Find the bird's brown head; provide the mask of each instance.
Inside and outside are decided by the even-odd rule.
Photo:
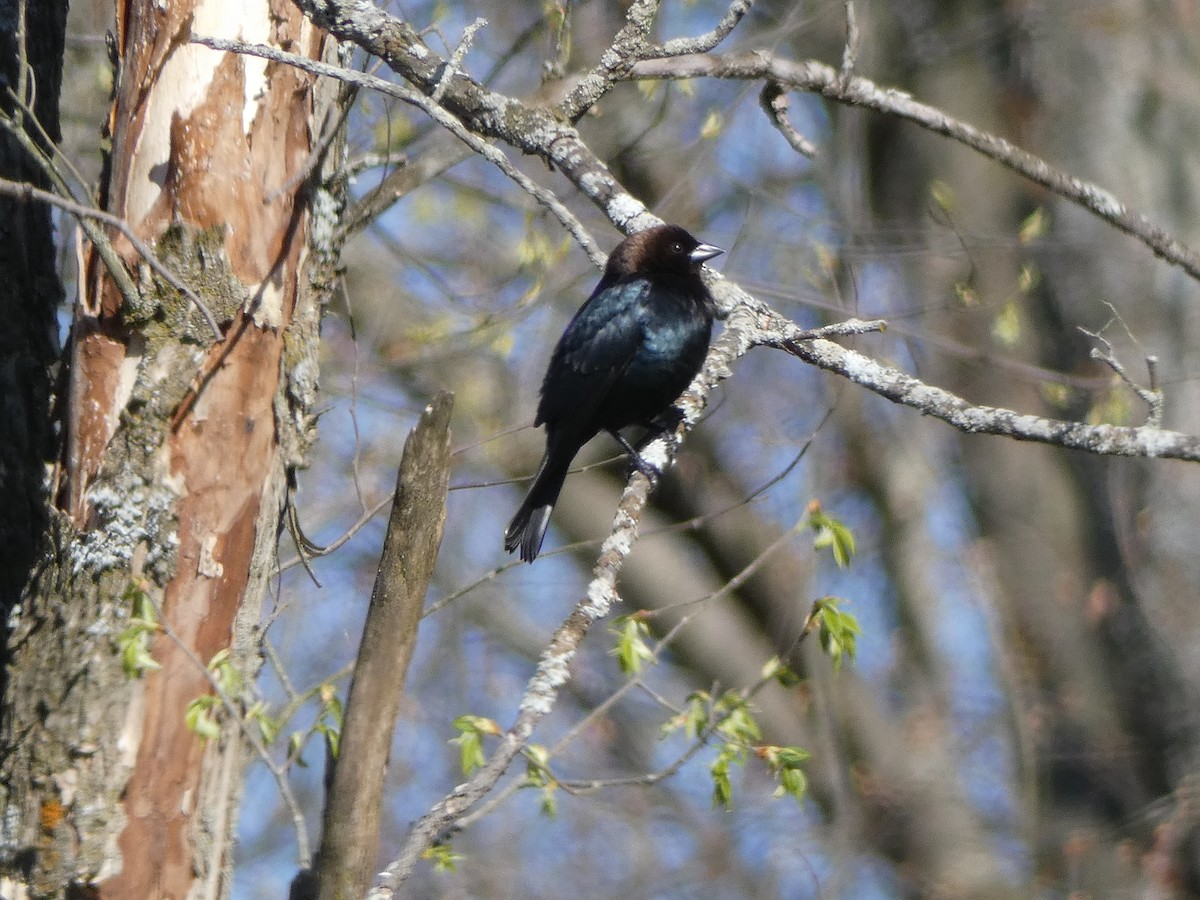
[[[608,261],[606,272],[611,278],[642,274],[666,274],[681,275],[698,274],[703,263],[724,252],[721,248],[701,242],[686,230],[678,225],[661,225],[642,231],[628,237],[615,248]]]

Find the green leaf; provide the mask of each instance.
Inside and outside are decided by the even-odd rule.
[[[694,740],[707,729],[710,720],[709,715],[711,703],[711,696],[705,691],[697,691],[689,695],[687,708],[685,712],[684,731],[687,737]]]
[[[1085,421],[1089,424],[1096,425],[1103,424],[1126,425],[1132,421],[1133,408],[1130,402],[1132,394],[1114,383],[1114,387],[1105,394],[1100,396],[1088,411]]]
[[[798,803],[803,800],[807,792],[807,777],[801,769],[783,769],[778,774],[779,786],[773,794],[778,798],[790,794]]]
[[[940,180],[935,179],[930,185],[930,193],[935,205],[945,213],[952,213],[956,204],[956,200],[954,192],[950,185]]]
[[[711,696],[706,691],[696,691],[689,695],[685,709],[665,722],[661,729],[661,736],[664,737],[681,728],[689,739],[695,739],[708,727]]]
[[[323,722],[315,725],[315,730],[323,736],[326,742],[330,755],[336,760],[339,754],[340,748],[340,730],[337,729]]]
[[[835,671],[839,671],[844,660],[848,658],[852,661],[855,657],[857,636],[861,633],[861,627],[856,617],[852,614],[838,608],[844,602],[841,598],[823,597],[814,604],[814,616],[818,618],[820,627],[819,637],[823,650],[832,660]]]
[[[120,652],[124,674],[129,678],[137,678],[149,671],[160,669],[161,665],[154,660],[150,652],[151,643],[158,630],[157,617],[155,608],[143,586],[146,582],[130,581],[121,598],[131,604],[129,624],[117,637],[117,645]]]
[[[451,740],[460,745],[460,766],[464,775],[469,775],[484,765],[486,760],[482,747],[482,740],[477,732],[469,732],[461,735],[457,738]]]
[[[1066,409],[1075,395],[1071,388],[1064,384],[1047,382],[1040,382],[1038,388],[1040,395],[1047,402],[1061,409]]]
[[[969,281],[959,281],[954,284],[954,289],[956,297],[964,307],[974,307],[979,301],[979,297],[978,292],[974,285]]]
[[[300,731],[295,731],[289,736],[288,745],[288,758],[293,759],[301,768],[307,768],[307,764],[302,757],[302,751],[305,738],[305,734]]]
[[[1019,228],[1018,237],[1020,244],[1025,245],[1046,234],[1049,226],[1049,218],[1042,207],[1038,207],[1024,219]]]
[[[185,712],[185,723],[189,729],[202,738],[208,741],[220,737],[220,726],[215,715],[215,709],[220,700],[212,695],[206,695],[196,698],[189,704]]]
[[[340,729],[344,723],[344,707],[336,688],[333,684],[325,683],[320,687],[320,695],[322,699],[322,716],[328,716],[336,726]]]
[[[139,627],[129,627],[118,636],[118,646],[121,652],[123,671],[128,678],[136,678],[148,671],[160,669],[161,665],[151,657],[149,648],[151,632]]]
[[[762,667],[761,674],[762,679],[773,679],[784,687],[793,687],[802,682],[802,678],[777,657],[773,657]]]
[[[557,783],[551,782],[543,786],[540,807],[541,814],[552,819],[557,818]]]
[[[611,630],[617,637],[616,645],[609,653],[616,656],[622,673],[636,675],[640,672],[644,662],[654,660],[654,655],[646,641],[650,636],[649,628],[643,620],[635,615],[618,617],[614,622]]]
[[[783,688],[792,688],[802,683],[804,679],[797,673],[787,665],[783,665],[775,675],[775,679]]]
[[[802,769],[803,764],[810,758],[811,754],[802,748],[795,746],[764,746],[757,749],[757,754],[764,759],[780,784],[773,795],[778,798],[789,794],[795,798],[798,802],[802,801],[807,791],[807,779]]]
[[[764,745],[756,749],[757,755],[764,759],[770,768],[776,772],[786,769],[798,769],[812,756],[809,752],[798,746],[786,746]]]
[[[749,702],[735,691],[728,691],[718,703],[716,713],[724,716],[717,728],[720,733],[742,744],[752,743],[761,739],[761,731],[754,717]]]
[[[213,673],[221,689],[229,696],[236,696],[241,692],[243,684],[241,676],[232,662],[229,648],[223,648],[214,655],[208,665],[209,671]]]
[[[257,724],[265,744],[270,745],[275,741],[283,724],[269,715],[267,705],[261,700],[252,706],[246,713],[247,719]]]
[[[724,127],[724,119],[722,113],[717,109],[711,109],[707,115],[701,127],[700,134],[701,139],[706,140],[710,140],[720,135]]]
[[[1029,295],[1040,281],[1040,272],[1036,265],[1031,263],[1027,263],[1022,265],[1019,271],[1017,285],[1019,293],[1023,295]]]
[[[856,552],[856,543],[851,529],[834,517],[825,512],[817,501],[813,501],[809,507],[808,525],[815,532],[814,549],[830,549],[839,568],[845,569],[849,567],[850,561]]]
[[[526,758],[526,778],[522,786],[543,788],[554,781],[548,769],[549,754],[546,748],[542,745],[531,744],[526,746],[523,752]]]
[[[469,775],[484,765],[486,761],[482,745],[482,738],[484,734],[497,735],[501,732],[499,727],[493,720],[473,715],[462,715],[455,719],[453,725],[460,733],[459,737],[452,739],[451,743],[459,744],[460,750],[460,765],[464,775]]]
[[[773,679],[784,666],[778,656],[773,656],[765,663],[760,671],[760,677],[764,680]]]
[[[719,806],[725,808],[730,808],[732,804],[733,791],[729,775],[729,769],[731,758],[724,750],[716,758],[710,767],[713,786],[712,800],[713,806]]]
[[[1007,347],[1013,347],[1019,342],[1022,332],[1022,325],[1019,305],[1011,300],[1003,306],[998,314],[994,317],[991,329],[993,338],[999,343]]]
[[[466,714],[458,717],[453,721],[453,727],[461,732],[473,731],[483,735],[499,736],[502,732],[497,723],[489,718]]]
[[[660,81],[656,79],[642,79],[635,82],[637,89],[644,99],[649,100],[653,99],[660,89],[661,85]]]
[[[464,858],[460,855],[454,852],[450,844],[446,843],[437,843],[422,851],[421,858],[432,862],[435,870],[441,872],[453,873],[457,871],[457,863]]]

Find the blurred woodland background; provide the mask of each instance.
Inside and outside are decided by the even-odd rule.
[[[589,633],[556,708],[533,734],[558,782],[513,791],[526,777],[520,760],[452,843],[455,872],[420,866],[405,889],[420,897],[1143,897],[1200,897],[1200,553],[1200,470],[1192,462],[1114,458],[959,431],[774,350],[758,348],[736,363],[657,491],[618,583],[624,614],[646,610],[647,647],[686,620],[636,677],[620,671],[611,622]],[[447,523],[391,754],[380,862],[391,856],[411,822],[463,779],[454,718],[470,713],[506,726],[550,634],[582,596],[627,474],[610,441],[594,441],[586,469],[568,478],[541,560],[529,567],[504,556],[500,536],[542,449],[531,423],[549,350],[598,277],[586,255],[545,208],[415,108],[364,89],[347,120],[351,208],[362,213],[343,252],[344,278],[322,321],[318,440],[298,482],[298,518],[311,539],[326,545],[367,519],[336,552],[313,561],[314,585],[285,532],[267,604],[266,663],[253,690],[281,720],[275,754],[301,757],[287,771],[310,830],[319,829],[325,729],[334,728],[370,595],[387,514],[364,515],[390,496],[406,432],[437,391],[454,391],[453,461]],[[799,155],[762,111],[759,82],[695,79],[620,82],[578,124],[583,141],[652,212],[727,250],[714,267],[806,328],[853,317],[886,319],[888,331],[845,341],[861,352],[974,402],[1057,419],[1141,425],[1146,405],[1089,351],[1109,346],[1134,379],[1162,388],[1166,428],[1200,435],[1200,287],[1185,273],[1100,219],[959,144],[886,115],[792,92],[789,119],[817,152]],[[856,0],[856,74],[898,89],[1111,191],[1185,243],[1200,244],[1200,9],[1183,0]],[[388,6],[447,59],[476,17],[487,18],[459,65],[476,80],[513,97],[554,99],[596,62],[625,22],[626,4],[602,0],[527,4],[406,0]],[[699,690],[714,696],[752,684],[776,654],[802,677],[797,684],[768,683],[752,700],[762,744],[807,749],[805,799],[772,796],[778,784],[761,758],[732,766],[729,808],[713,804],[715,738],[669,777],[651,780],[691,745],[682,730],[662,731]],[[99,115],[110,90],[107,2],[74,0],[61,98],[65,156],[97,179]],[[236,898],[282,897],[296,870],[296,830],[270,771],[250,758],[230,888]],[[841,65],[848,12],[841,0],[760,0],[717,52],[757,51]],[[800,633],[813,602],[830,595],[860,623],[856,659],[840,668]],[[573,210],[607,252],[621,234],[557,172],[508,148],[511,160]],[[706,32],[726,13],[725,0],[665,0],[656,18],[655,40]],[[802,526],[813,504],[853,529],[858,551],[845,569]],[[76,253],[64,218],[60,258],[70,297]]]

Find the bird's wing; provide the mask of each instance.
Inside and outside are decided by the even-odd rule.
[[[645,298],[651,284],[640,278],[608,284],[602,283],[569,323],[552,356],[543,385],[537,420],[538,424],[546,422],[561,426],[573,424],[586,429],[611,387],[627,368],[644,341],[642,316]]]

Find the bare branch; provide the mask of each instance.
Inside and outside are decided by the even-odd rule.
[[[1068,174],[1006,140],[961,121],[898,90],[881,87],[866,79],[855,77],[843,80],[840,72],[816,61],[792,62],[762,51],[732,56],[692,56],[637,62],[628,77],[672,79],[704,77],[741,80],[769,79],[788,89],[810,92],[847,105],[859,106],[901,118],[957,141],[1084,208],[1120,230],[1142,241],[1158,256],[1183,269],[1194,279],[1200,280],[1200,255],[1142,214],[1132,210],[1100,186]]]
[[[1107,365],[1148,407],[1147,425],[1156,428],[1161,427],[1163,414],[1164,400],[1162,392],[1155,387],[1157,358],[1149,355],[1146,360],[1151,382],[1151,388],[1144,388],[1132,379],[1123,365],[1113,353],[1111,344],[1102,334],[1089,331],[1081,326],[1076,326],[1080,332],[1102,344],[1103,348],[1093,347],[1090,352],[1090,357]]]
[[[791,147],[798,153],[810,159],[816,156],[818,148],[793,126],[787,116],[788,108],[787,94],[776,82],[767,81],[760,94],[760,105]]]
[[[389,82],[368,74],[327,64],[268,46],[216,38],[192,35],[191,41],[216,50],[241,53],[291,65],[306,71],[377,91],[416,106],[493,164],[552,213],[575,238],[597,267],[602,267],[606,258],[581,222],[549,191],[539,185],[514,166],[502,151],[465,127],[463,123],[445,108],[424,95],[406,86]],[[437,83],[449,84],[449,80]]]
[[[439,81],[430,98],[435,103],[439,103],[449,82],[449,76],[453,73],[460,70],[461,64],[473,43],[477,33],[488,24],[486,19],[479,17],[473,23],[465,28],[462,36],[446,64],[443,76]]]
[[[126,303],[136,304],[138,292],[126,267],[107,236],[89,216],[76,216],[79,226],[96,250]],[[0,112],[0,125],[9,131],[41,169],[65,201],[75,202],[67,199],[74,196],[54,159],[25,131],[23,124],[13,117]],[[58,196],[43,191],[49,196]]]
[[[473,150],[462,142],[447,135],[445,141],[425,150],[418,158],[411,160],[390,174],[375,188],[366,192],[362,198],[352,202],[343,215],[337,231],[340,237],[345,237],[369,225],[398,200],[417,188],[434,179],[463,161],[474,156]],[[371,157],[364,157],[362,163],[378,164]]]
[[[661,46],[650,51],[653,57],[671,57],[686,54],[709,52],[717,46],[730,34],[752,7],[754,0],[733,0],[723,17],[709,33],[692,38],[677,38],[668,41]]]
[[[846,41],[844,47],[839,79],[842,84],[846,84],[853,75],[858,53],[860,38],[860,34],[853,0],[846,0],[845,4],[846,18]]]
[[[637,0],[629,6],[625,26],[619,31],[595,68],[585,76],[559,105],[562,116],[575,123],[606,94],[616,82],[624,78],[635,63],[641,60],[708,52],[726,38],[751,8],[753,0],[734,0],[723,17],[709,33],[692,38],[676,38],[660,46],[650,45],[648,37],[661,0]]]
[[[628,71],[636,61],[648,57],[648,35],[661,0],[635,0],[629,7],[626,17],[626,24],[615,36],[612,43],[603,53],[599,62],[571,91],[559,105],[560,112],[569,122],[576,122],[604,96]]]
[[[489,90],[463,74],[453,72],[440,105],[475,135],[499,138],[523,153],[536,155],[561,172],[626,235],[661,223],[660,219],[648,212],[643,203],[625,190],[602,161],[595,156],[565,118],[564,107],[548,108],[528,105],[506,95]],[[342,40],[350,40],[387,63],[390,68],[425,94],[432,93],[444,72],[442,60],[426,46],[412,25],[387,13],[366,0],[294,0],[316,23]],[[320,73],[340,77],[335,68]]]
[[[218,343],[225,338],[214,317],[200,297],[171,271],[159,261],[150,246],[139,237],[124,219],[98,209],[80,204],[51,192],[39,189],[28,183],[14,182],[0,177],[0,193],[24,201],[39,201],[63,210],[73,216],[79,221],[96,220],[119,230],[154,272],[190,300],[204,318]]]

